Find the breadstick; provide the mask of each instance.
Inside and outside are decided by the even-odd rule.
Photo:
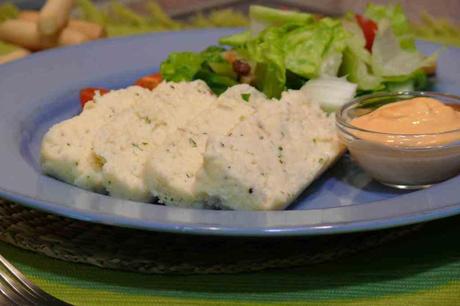
[[[92,40],[106,37],[108,35],[107,34],[104,27],[96,23],[79,20],[71,19],[69,23],[68,27],[74,30],[77,30],[83,33]]]
[[[34,51],[43,49],[47,47],[51,47],[50,42],[43,41],[38,31],[36,23],[24,20],[12,19],[4,22],[0,24],[0,40],[2,40],[25,48]]]
[[[44,36],[51,36],[55,35],[60,31],[67,25],[69,18],[70,13],[75,1],[73,0],[47,0],[47,1],[41,10],[39,14],[38,27],[40,33]]]
[[[17,19],[24,20],[32,22],[38,22],[39,17],[39,13],[38,11],[28,10],[23,10],[21,11],[20,11],[17,17]]]
[[[30,54],[31,52],[26,49],[21,49],[23,48],[19,49],[18,49],[4,55],[1,55],[0,58],[0,64],[2,64],[16,60],[24,57]]]
[[[86,42],[90,40],[88,36],[77,30],[75,30],[69,27],[68,27],[63,30],[62,31],[60,35],[58,40],[58,44],[62,46],[75,45],[80,44]]]
[[[106,37],[106,32],[104,27],[96,23],[92,22],[84,21],[82,20],[70,19],[68,23],[68,27],[72,29],[80,31],[92,40],[101,38]],[[30,21],[37,22],[39,18],[39,12],[35,11],[30,11],[24,10],[19,13],[18,18],[21,19]]]

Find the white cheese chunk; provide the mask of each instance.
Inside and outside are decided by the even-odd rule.
[[[149,91],[136,86],[121,90],[112,91],[102,96],[96,95],[93,102],[87,102],[81,114],[72,118],[55,125],[47,132],[43,139],[41,149],[41,162],[44,172],[69,183],[74,184],[83,188],[101,192],[104,190],[101,169],[102,165],[100,161],[93,151],[93,139],[98,130],[116,114],[121,113],[130,108],[148,95]]]
[[[139,201],[150,201],[152,196],[144,182],[144,172],[145,164],[150,151],[163,143],[167,136],[186,124],[190,120],[212,105],[217,99],[204,82],[200,81],[173,83],[163,82],[151,92],[151,97],[132,108],[115,116],[112,120],[105,123],[101,128],[94,139],[94,149],[96,153],[104,163],[102,170],[103,183],[109,194],[121,198]]]
[[[333,116],[329,116],[321,110],[317,104],[306,100],[306,96],[300,91],[289,91],[284,93],[280,101],[267,102],[251,117],[235,126],[228,135],[212,136],[208,140],[202,169],[198,172],[195,187],[197,191],[207,195],[207,202],[212,205],[226,208],[244,210],[266,210],[283,209],[296,199],[300,193],[338,157],[343,150],[335,132]]]

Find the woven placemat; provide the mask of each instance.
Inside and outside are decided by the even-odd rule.
[[[198,236],[151,232],[90,223],[53,215],[21,206],[13,203],[0,200],[0,240],[18,247],[70,262],[89,264],[104,268],[146,273],[180,273],[184,274],[229,273],[256,271],[272,268],[283,268],[318,263],[335,259],[377,246],[400,237],[416,230],[418,226],[403,227],[397,229],[354,234],[311,237],[246,238]]]

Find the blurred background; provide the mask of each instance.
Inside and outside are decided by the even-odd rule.
[[[369,2],[378,3],[401,3],[410,19],[415,22],[419,21],[420,15],[425,12],[434,17],[441,18],[445,18],[455,23],[460,24],[460,0],[401,0],[397,1],[381,0],[317,0],[289,0],[265,1],[225,0],[157,0],[157,3],[171,16],[179,18],[185,18],[199,11],[212,10],[233,7],[246,12],[248,5],[254,3],[278,7],[295,8],[314,12],[319,14],[337,16],[351,10],[360,13]],[[23,8],[32,9],[37,9],[41,7],[45,0],[12,0],[10,1],[0,0],[0,3],[11,2]],[[126,0],[122,1],[116,1],[127,5],[141,12],[148,1],[142,0]],[[103,6],[112,1],[98,0],[92,0],[98,5]]]
[[[62,31],[57,42],[50,44],[38,36],[31,23],[36,24],[39,11],[45,2],[44,0],[0,0],[0,64],[26,56],[31,53],[54,47],[78,44],[101,38],[142,34],[161,31],[171,31],[195,28],[230,27],[243,27],[249,25],[248,10],[251,3],[277,8],[298,10],[324,16],[342,16],[348,12],[361,13],[370,2],[377,4],[400,4],[409,20],[410,26],[417,39],[427,40],[451,46],[460,46],[460,0],[401,0],[397,1],[373,0],[255,0],[251,1],[237,0],[98,0],[76,0],[71,10],[71,20],[68,31]]]

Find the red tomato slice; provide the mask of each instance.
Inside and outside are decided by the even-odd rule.
[[[109,90],[105,88],[94,88],[90,87],[92,88],[85,88],[81,90],[80,91],[80,103],[82,107],[83,108],[86,103],[93,100],[94,96],[98,90],[100,94],[103,95],[109,92]]]
[[[152,90],[156,87],[161,83],[163,79],[160,73],[153,73],[155,74],[148,75],[141,78],[136,81],[135,84],[141,87]]]
[[[376,23],[373,20],[365,18],[364,16],[356,14],[355,17],[358,23],[362,30],[366,40],[366,46],[365,44],[366,49],[370,51],[371,52],[376,33],[378,28]]]

